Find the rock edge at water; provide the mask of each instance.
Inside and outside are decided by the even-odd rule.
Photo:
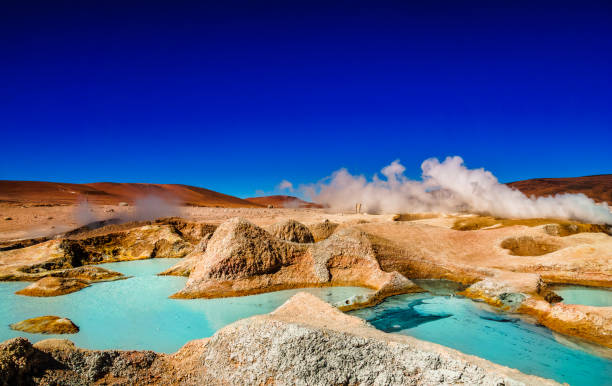
[[[344,314],[323,301],[309,294],[300,292],[271,314],[252,317],[233,323],[220,330],[212,338],[192,341],[170,356],[147,351],[87,350],[75,347],[72,342],[64,340],[46,340],[33,345],[24,338],[15,338],[0,344],[0,384],[90,384],[94,382],[109,384],[181,384],[190,385],[205,384],[218,385],[239,384],[316,385],[339,384],[447,384],[458,383],[484,385],[555,385],[554,381],[524,374],[516,370],[494,364],[486,360],[406,336],[385,333],[375,329],[359,318]]]
[[[56,316],[43,316],[29,319],[16,323],[10,325],[11,329],[30,333],[53,334],[73,334],[79,332],[79,327],[77,326],[69,319]]]

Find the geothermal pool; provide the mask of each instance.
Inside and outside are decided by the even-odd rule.
[[[182,300],[168,299],[168,296],[183,288],[187,278],[155,275],[177,263],[178,259],[150,259],[144,260],[104,264],[100,265],[132,277],[128,279],[94,284],[80,291],[61,296],[41,298],[13,294],[29,284],[24,282],[0,282],[0,341],[19,336],[23,336],[34,342],[50,338],[70,339],[79,347],[94,349],[152,350],[169,353],[174,352],[190,340],[211,336],[219,329],[237,320],[258,314],[270,313],[297,292],[304,291],[311,293],[331,303],[342,301],[355,294],[363,294],[373,292],[365,288],[345,287],[315,288],[283,291],[236,298]],[[71,319],[80,329],[80,333],[62,335],[32,334],[11,330],[8,325],[22,320],[43,315],[55,315]]]
[[[568,304],[577,304],[600,307],[612,307],[612,288],[595,288],[591,287],[567,285],[568,286],[561,286],[553,287],[552,290],[564,298],[563,303]]]
[[[41,298],[13,295],[28,284],[24,282],[0,282],[0,341],[23,335],[34,342],[49,338],[71,339],[80,347],[95,349],[117,349],[150,350],[169,353],[176,351],[188,341],[210,336],[220,328],[239,319],[272,311],[297,292],[307,291],[331,303],[339,302],[354,295],[370,293],[368,289],[352,287],[315,288],[283,291],[237,298],[180,300],[167,297],[183,287],[187,278],[155,275],[176,263],[177,259],[152,259],[147,260],[102,264],[107,268],[118,271],[131,278],[112,282],[98,283],[75,293],[56,297]],[[444,296],[456,290],[453,283],[427,280],[420,283],[436,295],[426,293],[395,296],[374,307],[351,312],[351,314],[364,318],[381,330],[408,335],[440,344],[536,375],[575,385],[612,385],[612,361],[560,343],[548,329],[530,324],[510,315],[498,313],[481,303],[477,303],[465,298]],[[77,334],[59,335],[30,334],[11,330],[8,325],[25,319],[44,315],[54,315],[71,318],[82,330]],[[559,293],[567,299],[572,299],[568,294],[579,294],[583,287],[562,287],[573,292]],[[592,302],[593,289],[588,289]]]
[[[411,294],[392,297],[380,304],[371,308],[354,311],[349,314],[364,318],[380,330],[407,335],[433,342],[484,358],[496,363],[517,369],[525,373],[536,375],[575,385],[612,385],[612,360],[593,355],[584,351],[566,346],[557,341],[554,334],[548,329],[525,322],[511,315],[498,313],[481,303],[474,302],[466,298],[425,294]]]

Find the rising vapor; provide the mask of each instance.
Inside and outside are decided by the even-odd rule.
[[[607,203],[598,204],[583,194],[562,194],[538,198],[528,197],[519,191],[499,182],[492,173],[483,169],[470,169],[466,168],[461,157],[448,157],[442,162],[434,158],[423,161],[422,166],[422,181],[411,180],[404,176],[405,167],[397,160],[380,170],[385,179],[379,178],[376,174],[370,182],[363,176],[352,175],[345,169],[340,169],[319,183],[302,186],[302,190],[312,201],[340,210],[352,209],[356,203],[361,203],[363,208],[371,213],[426,212],[437,212],[448,213],[464,211],[501,217],[518,218],[556,218],[573,219],[589,223],[612,224],[612,213]]]

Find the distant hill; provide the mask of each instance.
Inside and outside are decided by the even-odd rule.
[[[561,193],[582,193],[598,202],[606,202],[612,205],[612,174],[601,175],[567,178],[539,178],[513,182],[506,184],[512,187],[518,189],[527,195],[544,196],[553,195]]]
[[[270,196],[266,196],[247,198],[245,200],[253,203],[265,206],[271,205],[278,208],[320,208],[324,207],[318,204],[305,201],[293,196],[281,195],[274,195]]]
[[[50,205],[74,204],[85,198],[89,203],[104,205],[116,205],[120,202],[134,203],[137,199],[149,196],[156,196],[182,205],[203,206],[238,207],[261,207],[261,205],[232,196],[206,189],[187,185],[169,184],[121,183],[106,182],[83,184],[29,181],[0,181],[0,202],[12,204]]]

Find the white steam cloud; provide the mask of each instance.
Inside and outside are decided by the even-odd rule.
[[[344,210],[354,208],[355,203],[361,203],[365,210],[372,213],[423,212],[440,212],[447,213],[461,211],[513,218],[565,218],[600,224],[612,224],[612,213],[607,203],[598,204],[583,194],[563,194],[538,198],[528,197],[519,191],[499,182],[492,173],[483,169],[469,169],[464,166],[462,157],[448,157],[442,162],[434,158],[424,161],[421,167],[423,172],[421,181],[411,180],[404,176],[405,167],[397,160],[380,170],[385,179],[379,178],[376,174],[370,182],[363,176],[352,175],[345,169],[340,169],[321,182],[301,187],[311,200],[335,209]]]
[[[280,184],[277,186],[278,190],[288,190],[292,192],[294,188],[293,189],[293,185],[290,181],[286,180],[282,180]]]
[[[159,197],[150,195],[135,200],[134,206],[134,210],[129,217],[129,220],[134,221],[139,221],[154,220],[159,218],[176,216],[180,215],[180,208],[178,203]]]
[[[94,214],[93,209],[86,200],[80,199],[74,211],[74,216],[77,223],[80,226],[86,225],[98,221]]]

